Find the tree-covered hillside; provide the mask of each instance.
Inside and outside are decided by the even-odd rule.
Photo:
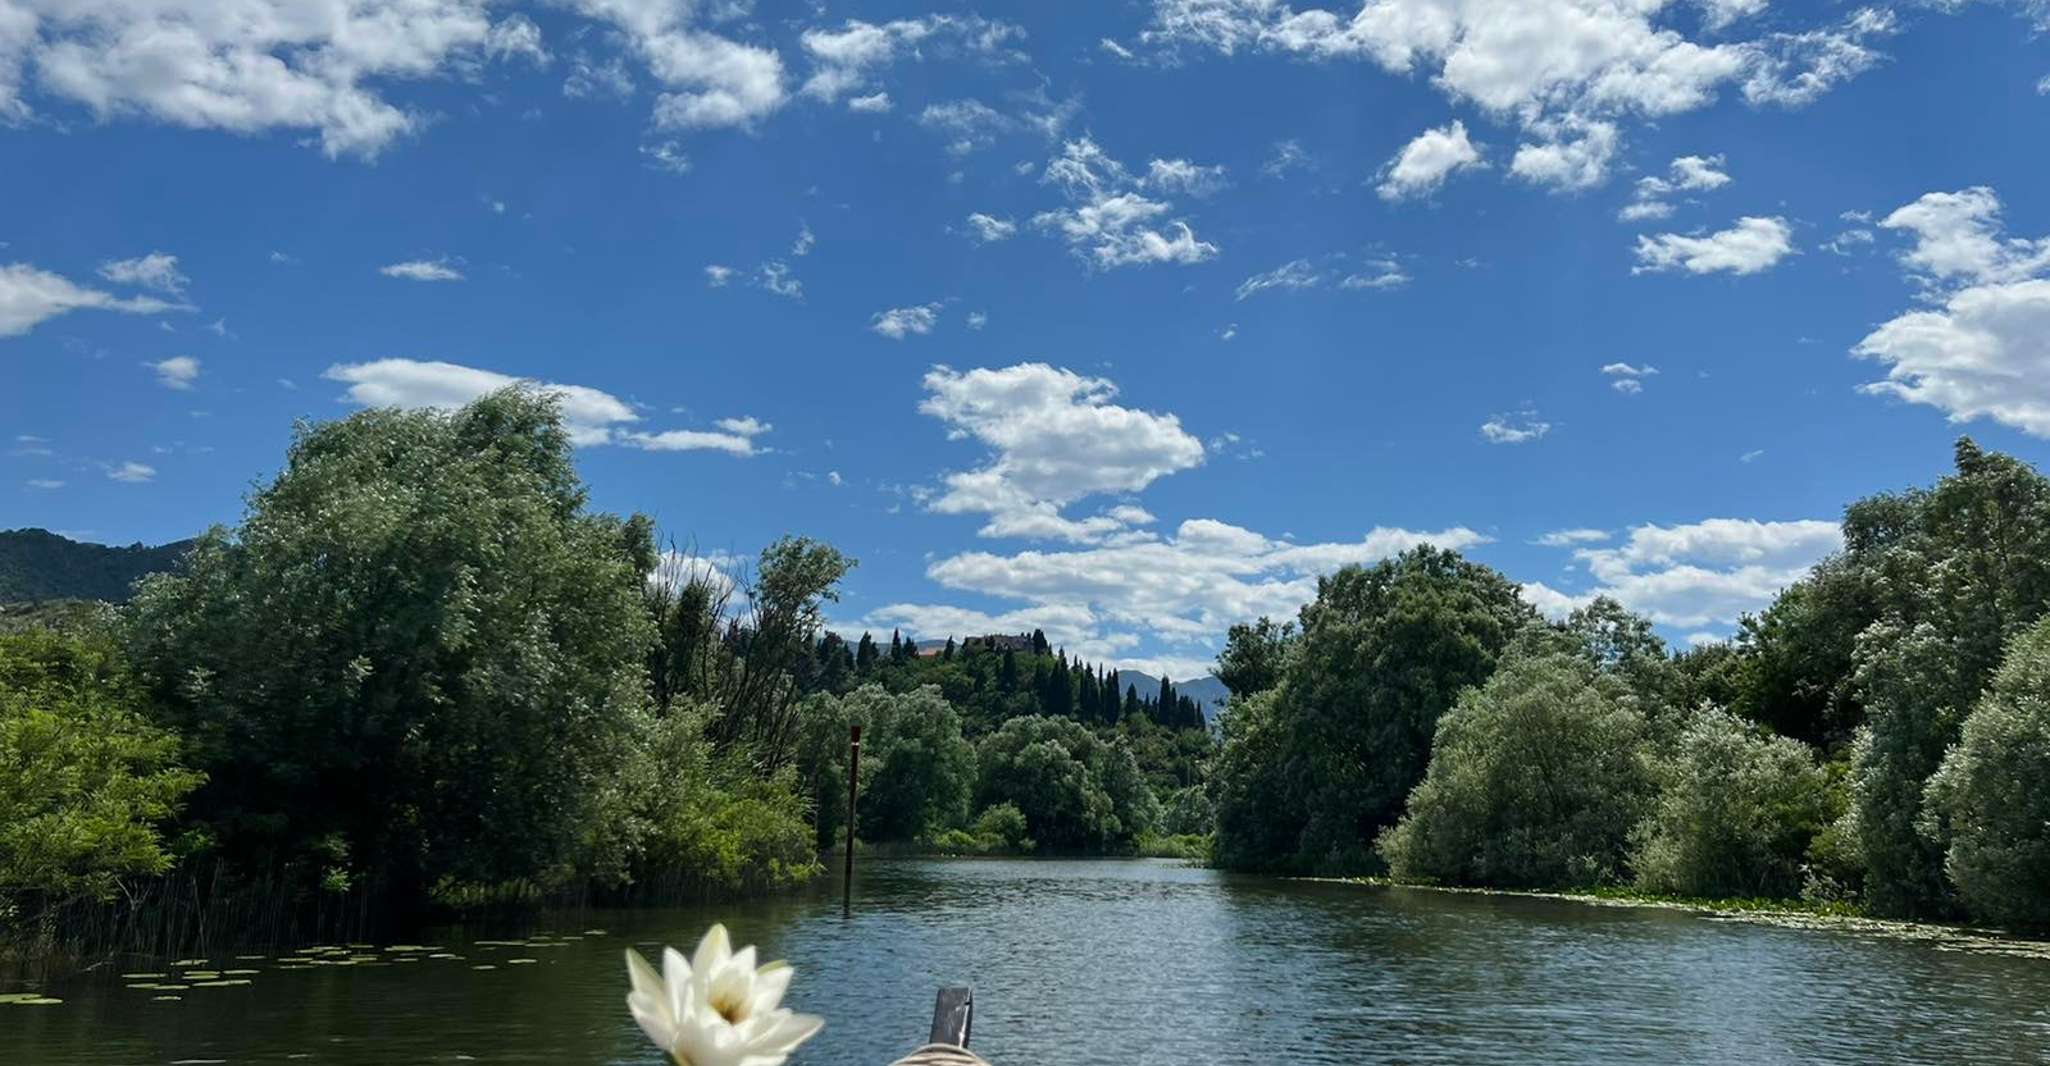
[[[149,574],[172,570],[194,542],[187,540],[154,547],[137,544],[119,548],[78,542],[37,527],[0,532],[0,603],[72,599],[124,602],[129,598],[134,581]]]

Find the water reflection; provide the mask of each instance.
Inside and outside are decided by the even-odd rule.
[[[132,961],[52,990],[65,1004],[0,1009],[0,1062],[56,1066],[107,1062],[652,1063],[658,1060],[625,1014],[621,946],[690,945],[712,920],[800,968],[790,1005],[830,1019],[799,1063],[883,1064],[922,1038],[939,985],[964,982],[977,987],[976,1047],[1000,1065],[1225,1063],[2000,1063],[2050,1060],[2050,962],[1939,950],[1928,944],[1714,921],[1672,912],[1234,877],[1160,862],[876,861],[861,875],[852,919],[825,893],[742,905],[560,916],[508,943],[446,929],[414,952],[344,950],[350,964],[214,959],[207,967],[257,970],[245,987],[190,987],[164,1003],[112,972],[163,970]]]

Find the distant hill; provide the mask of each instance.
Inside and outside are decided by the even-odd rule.
[[[39,528],[0,531],[0,602],[36,602],[64,599],[127,601],[134,581],[147,574],[171,570],[195,541],[186,540],[154,547],[136,544],[125,547],[112,547],[75,541]]]
[[[1211,674],[1197,678],[1173,681],[1176,691],[1196,701],[1202,709],[1207,722],[1214,723],[1228,696],[1228,691],[1220,680]],[[1120,685],[1135,685],[1142,696],[1157,693],[1159,688],[1159,678],[1133,670],[1126,669],[1119,672]]]

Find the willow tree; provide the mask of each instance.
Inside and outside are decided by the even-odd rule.
[[[190,757],[209,777],[191,803],[234,863],[336,887],[359,887],[395,906],[422,901],[438,883],[549,882],[571,868],[646,705],[644,660],[651,630],[640,592],[654,556],[646,525],[590,512],[554,397],[510,388],[453,411],[368,410],[338,421],[298,426],[281,474],[251,494],[240,526],[210,531],[191,552],[183,572],[146,581],[131,611],[132,643],[140,672],[166,719],[190,740]]]

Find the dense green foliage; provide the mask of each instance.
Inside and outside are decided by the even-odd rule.
[[[850,726],[862,726],[861,798],[857,809],[859,838],[870,841],[914,840],[966,824],[976,777],[975,748],[963,735],[959,714],[934,685],[895,695],[872,682],[843,697],[821,692],[807,699],[803,714],[806,732],[799,765],[817,805],[816,827],[820,844],[829,846],[845,826],[846,754]]]
[[[116,547],[77,542],[42,529],[30,528],[0,532],[0,603],[68,599],[122,602],[129,598],[133,584],[146,575],[173,570],[194,541],[187,540],[158,546],[135,545]]]
[[[1658,799],[1638,831],[1639,845],[1634,862],[1638,886],[1655,893],[1692,897],[1787,898],[1801,891],[1808,846],[1832,814],[1824,775],[1811,749],[1799,741],[1766,733],[1726,712],[1711,708],[1696,714],[1681,734],[1671,757],[1660,766]]]
[[[2044,620],[2014,641],[1991,687],[1964,722],[1960,742],[1952,747],[1927,789],[1929,813],[1923,831],[1946,846],[1945,869],[1971,913],[1996,921],[2050,926],[2050,619]]]
[[[1349,567],[1319,581],[1317,598],[1302,610],[1298,634],[1258,627],[1235,632],[1222,667],[1247,685],[1251,676],[1237,664],[1251,656],[1275,663],[1273,696],[1240,731],[1241,742],[1260,745],[1260,756],[1225,760],[1218,769],[1246,776],[1218,781],[1219,856],[1230,866],[1311,871],[1349,871],[1372,865],[1373,839],[1400,816],[1407,794],[1423,778],[1437,721],[1464,688],[1486,681],[1513,634],[1536,618],[1512,584],[1495,571],[1437,549],[1422,546],[1371,568]]]
[[[1116,738],[1107,740],[1076,721],[1036,716],[1013,719],[981,742],[978,751],[981,772],[977,790],[977,806],[1013,805],[1024,817],[1029,833],[1041,849],[1064,852],[1128,850],[1157,823],[1160,803],[1147,786],[1129,747]]]
[[[586,513],[567,437],[549,400],[508,391],[454,413],[375,411],[300,431],[277,480],[257,491],[237,532],[211,531],[189,554],[182,573],[148,578],[131,608],[129,646],[163,719],[189,738],[193,759],[211,778],[193,799],[194,814],[215,827],[224,855],[248,866],[317,869],[327,885],[358,884],[403,904],[422,900],[442,882],[558,881],[576,864],[604,782],[618,771],[646,704],[641,650],[650,640],[637,560],[651,554],[614,518]]]
[[[1233,627],[1217,669],[1234,693],[1210,779],[1217,860],[1231,867],[1375,871],[1349,834],[1403,812],[1379,848],[1398,878],[1477,884],[1607,886],[1690,896],[1805,896],[1818,905],[2050,924],[2043,732],[2050,677],[2031,627],[2050,614],[2050,482],[2024,463],[1959,442],[1954,473],[1929,489],[1874,496],[1846,508],[1843,547],[1740,626],[1735,640],[1671,654],[1646,620],[1602,599],[1556,623],[1539,623],[1499,575],[1429,550],[1331,577],[1293,625],[1263,621]],[[1426,748],[1417,730],[1436,721],[1436,736]],[[1456,712],[1435,717],[1463,689]]]
[[[1652,780],[1645,721],[1622,685],[1572,654],[1513,654],[1483,685],[1468,690],[1439,722],[1427,776],[1412,792],[1404,819],[1381,838],[1379,847],[1394,876],[1407,880],[1509,887],[1592,886],[1614,881],[1625,866],[1625,841],[1650,800]]]
[[[202,778],[179,764],[178,738],[144,720],[138,693],[112,644],[104,639],[45,632],[0,634],[0,928],[72,899],[111,900],[125,879],[162,873],[172,860],[160,828]]]

